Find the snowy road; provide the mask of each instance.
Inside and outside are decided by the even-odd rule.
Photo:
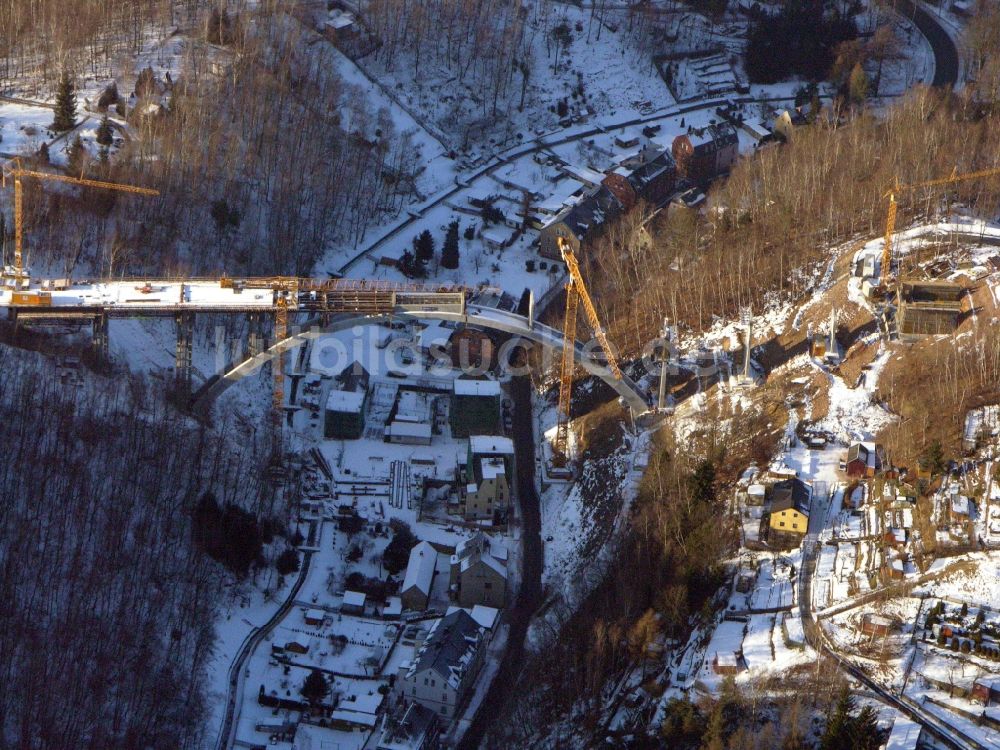
[[[242,702],[244,682],[244,664],[260,643],[295,605],[295,599],[297,594],[308,575],[312,553],[305,550],[298,578],[289,593],[287,599],[267,622],[249,635],[237,655],[230,668],[229,681],[229,690],[224,721],[218,736],[217,746],[218,750],[227,750],[233,746],[235,729],[238,723],[238,708]]]

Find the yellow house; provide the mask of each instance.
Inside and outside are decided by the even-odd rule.
[[[798,478],[794,478],[777,482],[772,488],[772,495],[769,526],[775,532],[782,534],[788,533],[792,534],[803,535],[808,532],[809,511],[811,496],[811,488]]]

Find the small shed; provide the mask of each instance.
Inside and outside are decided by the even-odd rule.
[[[885,636],[889,634],[893,631],[894,627],[892,620],[886,617],[869,612],[864,614],[862,618],[861,630],[865,635],[880,636]]]
[[[430,424],[425,422],[410,422],[397,420],[390,423],[385,429],[385,441],[390,443],[416,445],[430,445],[432,441],[432,428]]]
[[[715,673],[724,675],[737,674],[739,671],[739,660],[736,654],[731,652],[717,652],[713,658],[712,664],[712,668]]]
[[[344,593],[341,608],[341,612],[351,614],[363,614],[365,608],[366,596],[364,593],[350,590],[346,590]]]

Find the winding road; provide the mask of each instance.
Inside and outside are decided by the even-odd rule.
[[[932,85],[936,87],[953,87],[958,81],[960,66],[958,50],[950,35],[935,16],[926,10],[914,0],[899,0],[896,6],[897,11],[911,19],[930,44],[935,58],[935,73]]]
[[[448,200],[461,191],[470,183],[526,156],[591,137],[615,129],[653,123],[673,117],[707,109],[713,109],[733,100],[741,105],[788,100],[792,97],[749,97],[721,96],[709,100],[665,109],[650,115],[592,128],[559,138],[547,140],[551,135],[538,137],[531,144],[512,149],[475,171],[457,176],[463,184],[457,184],[438,194],[426,204],[412,211],[408,219],[388,229],[340,267],[337,273],[344,274],[376,250],[409,228],[429,211]],[[930,44],[935,58],[935,73],[932,86],[951,87],[957,83],[960,70],[960,60],[957,47],[948,32],[934,16],[913,0],[899,0],[896,10],[911,19]]]
[[[302,562],[298,577],[284,602],[266,623],[250,633],[244,641],[229,670],[228,694],[225,717],[218,736],[217,750],[227,750],[233,745],[238,717],[238,707],[243,695],[244,679],[244,666],[247,660],[261,642],[295,605],[295,599],[308,574],[312,555],[312,551],[304,551]]]

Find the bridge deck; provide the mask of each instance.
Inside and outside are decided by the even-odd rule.
[[[293,312],[375,314],[392,312],[397,309],[430,309],[462,311],[471,290],[452,285],[414,284],[336,279],[261,278],[236,280],[228,279],[107,280],[73,283],[41,282],[20,290],[0,289],[0,308],[16,310],[21,318],[51,319],[87,317],[103,314],[115,317],[170,315],[183,312],[192,313],[244,314],[254,312],[275,312],[281,307]]]

